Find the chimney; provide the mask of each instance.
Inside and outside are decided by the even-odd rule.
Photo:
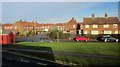
[[[21,19],[20,21],[22,21]]]
[[[94,16],[96,15],[92,14],[92,18],[96,17]]]
[[[108,14],[106,12],[105,14],[105,18],[108,18]]]
[[[74,20],[73,16],[71,20]]]

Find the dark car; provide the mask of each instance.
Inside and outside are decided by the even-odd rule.
[[[118,42],[118,39],[113,37],[109,35],[105,35],[107,36],[98,37],[97,40],[107,42]]]

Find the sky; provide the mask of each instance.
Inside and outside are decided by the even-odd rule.
[[[118,2],[120,0],[0,0],[3,2]]]
[[[72,17],[76,19],[78,22],[82,22],[84,17],[91,17],[91,14],[95,14],[96,17],[104,17],[104,14],[107,13],[109,17],[110,16],[118,16],[118,2],[3,2],[2,5],[2,22],[5,23],[13,23],[18,20],[23,20],[30,21],[30,22],[34,20],[35,21],[39,22],[40,23],[61,23],[68,22]]]

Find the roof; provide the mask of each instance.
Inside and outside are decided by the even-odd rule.
[[[85,18],[83,19],[83,23],[81,24],[109,24],[107,23],[111,24],[115,23],[119,23],[119,19],[118,21],[117,17],[107,17],[109,18],[102,17],[99,17],[95,18]]]
[[[34,26],[36,24],[37,25],[39,23],[35,22],[32,22],[20,21],[15,22],[24,26]]]
[[[77,23],[75,19],[73,18],[69,21],[67,22],[69,23]]]
[[[41,24],[44,26],[51,26],[55,24],[51,24],[47,23],[48,24]]]
[[[12,26],[14,24],[4,24],[1,26]]]
[[[61,23],[57,23],[56,26],[64,26],[66,24]]]

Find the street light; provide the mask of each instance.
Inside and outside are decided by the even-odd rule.
[[[59,42],[59,32],[57,32],[57,42]]]

